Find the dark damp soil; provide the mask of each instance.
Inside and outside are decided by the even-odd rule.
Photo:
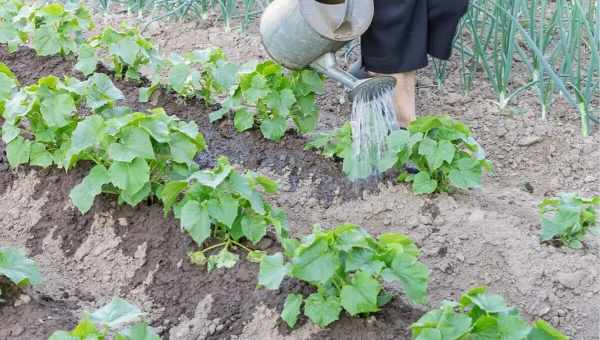
[[[20,340],[47,339],[50,334],[55,330],[70,329],[75,326],[76,320],[70,310],[74,307],[62,302],[53,300],[46,296],[34,296],[31,301],[25,304],[16,306],[6,306],[0,307],[1,324],[0,331],[0,339],[5,340]]]

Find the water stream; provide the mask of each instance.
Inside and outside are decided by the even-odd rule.
[[[350,178],[353,180],[365,179],[380,174],[380,164],[388,152],[386,138],[392,130],[399,128],[396,117],[393,100],[393,89],[386,89],[373,95],[365,93],[356,95],[353,101],[351,120],[353,131],[353,159],[350,166]]]

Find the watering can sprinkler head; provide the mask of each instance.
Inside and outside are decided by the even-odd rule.
[[[333,53],[327,53],[315,61],[310,66],[317,71],[325,75],[343,85],[347,89],[351,99],[358,98],[362,98],[366,100],[371,100],[384,92],[393,90],[396,85],[396,81],[394,77],[388,76],[378,76],[371,78],[363,79],[359,79],[347,72],[339,68]]]

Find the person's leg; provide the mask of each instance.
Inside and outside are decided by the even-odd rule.
[[[400,127],[407,127],[410,123],[416,119],[416,86],[417,80],[416,75],[416,71],[409,71],[411,72],[398,73],[393,75],[397,82],[394,92],[394,100],[396,113]]]

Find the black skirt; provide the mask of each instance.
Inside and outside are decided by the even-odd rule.
[[[447,60],[451,54],[453,41],[459,21],[468,9],[469,0],[374,0],[375,12],[372,24],[361,40],[361,45],[363,64],[368,71],[377,73],[390,74],[411,71],[425,67],[428,62],[428,54],[437,58]]]

